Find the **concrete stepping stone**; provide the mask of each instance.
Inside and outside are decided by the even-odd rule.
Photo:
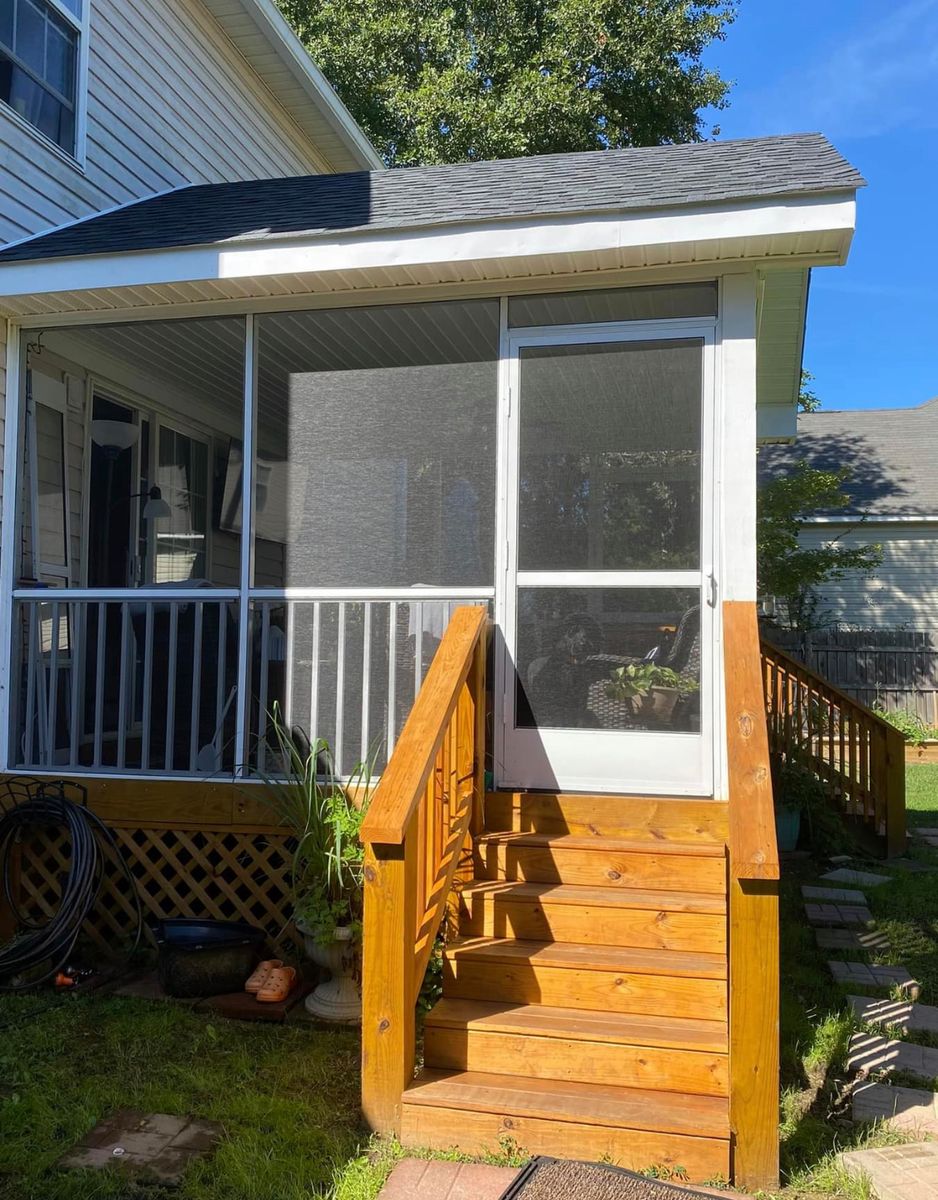
[[[870,953],[882,952],[889,949],[889,941],[885,934],[874,931],[857,931],[845,928],[818,928],[814,931],[818,948],[831,950],[864,951]]]
[[[920,992],[920,985],[903,966],[881,966],[849,961],[828,960],[828,966],[836,981],[843,986],[869,988],[877,990],[889,990],[899,988],[912,999],[917,999]]]
[[[866,898],[862,892],[846,889],[826,888],[814,886],[803,885],[801,889],[802,895],[805,900],[833,903],[844,905],[866,905]]]
[[[872,915],[869,909],[863,906],[832,904],[806,903],[804,907],[809,924],[816,926],[839,926],[867,928],[872,925],[873,921]]]
[[[854,1088],[852,1099],[854,1120],[858,1122],[880,1122],[918,1137],[938,1135],[938,1095],[924,1089],[897,1087],[875,1082],[865,1082]]]
[[[152,1176],[163,1183],[178,1184],[192,1159],[210,1156],[223,1136],[222,1126],[216,1122],[162,1114],[145,1114],[132,1110],[121,1110],[102,1121],[59,1161],[62,1168],[107,1169],[117,1166],[122,1170]]]
[[[841,1153],[838,1160],[845,1172],[855,1178],[868,1178],[879,1200],[918,1200],[938,1196],[938,1143],[918,1142],[879,1148]]]
[[[862,1076],[873,1074],[900,1072],[930,1081],[938,1077],[938,1049],[892,1039],[877,1034],[857,1033],[851,1038],[847,1063],[849,1068]]]
[[[848,868],[839,868],[824,874],[821,878],[826,881],[853,885],[857,887],[877,887],[885,883],[893,882],[891,876],[881,875]]]
[[[895,1028],[903,1033],[914,1032],[938,1033],[938,1007],[914,1003],[904,1000],[880,999],[851,995],[846,998],[858,1020],[865,1024]]]

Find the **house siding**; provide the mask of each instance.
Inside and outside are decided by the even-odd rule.
[[[83,170],[69,162],[5,110],[0,115],[0,241],[8,242],[84,215],[179,185],[309,173],[321,169],[316,148],[271,95],[198,0],[89,0],[90,16],[86,158]]]
[[[801,545],[810,549],[836,541],[838,545],[850,548],[879,543],[883,556],[881,565],[872,573],[850,572],[842,579],[828,584],[819,596],[819,610],[841,624],[870,629],[903,627],[920,630],[938,630],[938,523],[906,523],[896,524],[865,522],[860,529],[826,524],[808,527],[801,535]]]

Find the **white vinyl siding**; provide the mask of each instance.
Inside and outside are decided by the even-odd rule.
[[[317,172],[320,162],[316,148],[279,105],[198,0],[90,0],[90,18],[86,158],[82,170],[6,112],[0,114],[0,242],[6,242],[133,199],[187,183],[206,183]]]
[[[820,611],[829,613],[833,621],[859,628],[897,628],[932,630],[938,629],[938,523],[903,523],[895,524],[868,522],[860,528],[851,529],[838,538],[838,544],[847,547],[875,544],[882,546],[883,561],[871,575],[853,571],[843,579],[827,584],[820,597]],[[809,526],[801,535],[801,544],[807,548],[827,544],[839,536],[842,528],[826,525]]]

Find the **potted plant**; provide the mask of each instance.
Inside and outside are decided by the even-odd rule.
[[[642,661],[621,666],[613,670],[606,688],[607,695],[610,699],[629,702],[635,715],[664,724],[670,721],[678,701],[697,689],[699,685],[691,676],[679,674],[672,669],[649,662]]]
[[[329,979],[319,984],[304,1002],[308,1012],[320,1020],[353,1025],[361,1020],[360,980],[364,850],[358,836],[370,796],[371,771],[368,764],[359,764],[347,785],[336,780],[328,745],[320,740],[311,743],[299,732],[286,729],[276,705],[270,721],[274,753],[279,760],[279,773],[263,776],[280,823],[290,830],[296,842],[291,870],[293,918],[311,960],[331,974]]]

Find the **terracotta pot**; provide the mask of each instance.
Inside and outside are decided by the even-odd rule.
[[[333,942],[325,947],[316,941],[299,921],[297,927],[303,935],[307,956],[318,966],[330,972],[330,979],[319,984],[307,997],[304,1003],[308,1013],[319,1020],[339,1024],[360,1024],[362,1017],[362,1000],[355,977],[359,962],[359,952],[351,937],[351,929],[338,928]]]
[[[640,709],[644,716],[663,724],[670,722],[680,694],[677,688],[665,687],[655,685],[650,688],[648,694],[641,698]]]

